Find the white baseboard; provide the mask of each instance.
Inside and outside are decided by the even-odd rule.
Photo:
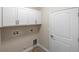
[[[38,44],[36,45],[43,49],[47,52],[49,52],[49,50],[40,44]]]
[[[43,46],[40,44],[35,45],[34,47],[37,47],[38,46],[43,49],[47,52],[49,52],[48,49],[47,49]],[[32,47],[28,47],[30,48],[24,50],[23,52],[28,52],[32,50],[33,48],[33,46]]]
[[[24,50],[23,52],[28,52],[32,50],[34,48],[32,47],[29,48]]]
[[[37,47],[37,45],[36,45],[29,47],[29,48],[24,50],[23,52],[27,52],[31,51],[34,47]]]

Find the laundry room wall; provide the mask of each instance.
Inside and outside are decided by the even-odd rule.
[[[32,47],[33,43],[34,38],[35,39],[38,39],[39,40],[38,36],[39,30],[40,27],[38,26],[21,26],[23,27],[19,26],[21,27],[11,27],[3,28],[2,30],[1,37],[2,35],[1,46],[2,50],[0,51],[11,52],[17,52],[24,51],[24,50],[29,48]],[[18,35],[13,33],[17,31],[18,33]],[[32,32],[30,31],[33,30]]]
[[[0,51],[1,49],[1,28],[0,30]]]
[[[39,34],[39,39],[40,37],[39,43],[43,46],[48,49],[49,48],[49,44],[48,31],[48,8],[43,8],[41,9],[42,15],[42,23]]]

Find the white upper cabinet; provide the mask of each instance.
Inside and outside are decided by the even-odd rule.
[[[29,9],[29,15],[28,19],[29,17],[28,21],[28,25],[32,25],[35,24],[35,10],[31,9]]]
[[[26,8],[18,8],[18,15],[19,25],[27,25],[28,24],[29,16],[29,10]]]
[[[2,17],[1,6],[0,9],[0,28],[2,25]]]
[[[41,24],[41,12],[38,10],[32,10],[31,15],[32,13],[31,17],[32,16],[31,18],[33,19],[31,20],[34,24]],[[34,21],[35,22],[33,22],[33,21]]]
[[[19,24],[22,25],[30,25],[37,24],[41,24],[41,16],[40,11],[34,10],[35,9],[25,8],[18,8],[18,16]]]
[[[16,25],[17,15],[17,8],[13,7],[3,7],[3,26],[12,26]]]
[[[40,11],[36,11],[36,24],[41,24],[41,12]]]
[[[3,19],[2,17],[3,21],[2,19],[3,23],[2,22],[3,26],[10,26],[23,25],[31,25],[36,24],[34,25],[39,24],[41,24],[41,12],[40,11],[28,8],[23,8],[9,7],[4,7],[2,8],[3,12],[2,11],[3,15],[2,13]],[[1,16],[0,18],[0,27],[1,25]],[[0,17],[1,15],[1,8],[0,10]]]

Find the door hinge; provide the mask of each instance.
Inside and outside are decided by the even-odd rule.
[[[78,13],[78,18],[79,16],[79,11]]]
[[[78,41],[79,43],[79,39],[78,37]]]

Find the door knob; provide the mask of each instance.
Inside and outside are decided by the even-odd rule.
[[[55,36],[51,35],[49,36],[52,38]]]
[[[51,39],[55,40],[54,36],[52,35],[50,35]]]

